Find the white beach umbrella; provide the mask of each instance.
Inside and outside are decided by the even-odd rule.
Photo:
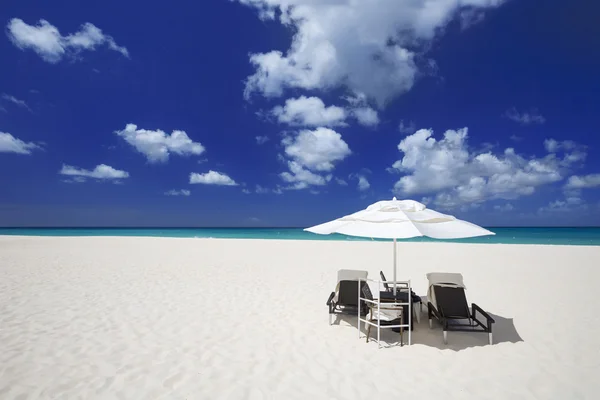
[[[396,249],[396,240],[415,237],[425,236],[437,239],[453,239],[475,237],[487,235],[495,235],[495,233],[469,222],[429,209],[423,204],[413,200],[398,200],[394,197],[392,201],[379,201],[358,212],[318,225],[303,230],[318,234],[327,234],[338,233],[353,236],[376,238],[394,239],[394,261],[393,280],[396,281],[397,264]],[[394,282],[394,295],[396,292],[396,286]]]

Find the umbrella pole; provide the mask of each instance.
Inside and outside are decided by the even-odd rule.
[[[394,244],[393,255],[394,259],[393,266],[394,266],[393,273],[393,281],[394,279],[393,286],[393,292],[394,298],[396,295],[396,284],[397,276],[396,278],[397,271],[396,273],[397,265],[397,256],[396,251],[397,253],[397,247],[396,238],[393,239]]]

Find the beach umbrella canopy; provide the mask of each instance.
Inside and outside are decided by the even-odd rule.
[[[425,236],[437,239],[454,239],[475,237],[495,234],[488,230],[466,221],[429,209],[423,204],[413,200],[398,200],[394,197],[392,201],[380,201],[370,205],[365,209],[319,225],[304,229],[306,231],[318,234],[327,234],[338,233],[352,236],[376,238],[394,239],[394,281],[396,281],[396,240],[401,239]],[[394,283],[394,293],[397,291]]]

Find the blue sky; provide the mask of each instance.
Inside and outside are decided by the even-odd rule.
[[[600,6],[589,1],[527,0],[342,1],[292,0],[219,0],[166,2],[110,1],[83,5],[78,1],[43,2],[4,0],[0,20],[4,27],[0,48],[0,226],[308,226],[355,211],[392,196],[415,199],[435,209],[487,226],[600,225],[600,152],[598,134],[600,79],[600,27],[593,17],[600,14]]]

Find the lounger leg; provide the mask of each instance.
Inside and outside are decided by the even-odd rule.
[[[400,328],[400,332],[401,348],[403,345],[403,334],[404,328]]]
[[[432,320],[433,319],[429,318],[429,326],[431,330],[432,328]]]
[[[332,325],[332,317],[333,317],[332,313],[329,313],[329,325]]]
[[[367,333],[366,341],[368,344],[370,334],[371,326],[372,325],[368,324]]]
[[[492,345],[493,343],[493,339],[491,331],[489,334],[489,344]]]
[[[449,343],[447,341],[447,331],[443,331],[444,344],[445,342],[445,344]]]
[[[415,304],[413,307],[414,314],[416,318],[418,324],[419,322],[420,324],[420,311],[418,307],[419,306]]]

